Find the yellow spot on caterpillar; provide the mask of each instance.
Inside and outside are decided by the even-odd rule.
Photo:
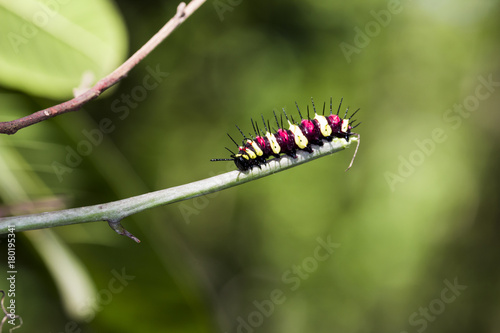
[[[315,119],[318,121],[320,129],[320,131],[323,137],[327,137],[331,135],[332,131],[332,129],[327,120],[324,116],[316,114],[314,119]]]
[[[347,133],[348,129],[348,123],[349,123],[348,119],[343,119],[342,123],[341,130],[343,133]]]
[[[308,141],[300,129],[296,124],[293,124],[289,121],[290,128],[289,128],[292,133],[293,133],[295,140],[296,145],[300,148],[302,149],[307,147],[308,143]]]
[[[247,143],[251,144],[251,145],[253,149],[257,155],[257,156],[261,156],[263,155],[263,151],[260,148],[255,141],[249,140],[247,140]]]
[[[256,159],[257,157],[257,156],[254,151],[253,151],[250,149],[246,149],[245,151],[249,158],[252,159]]]
[[[265,135],[269,141],[271,148],[274,154],[279,154],[281,150],[281,148],[278,143],[273,133],[267,132]]]
[[[243,157],[244,159],[249,160],[249,156],[245,154],[236,154],[235,156],[235,160],[236,159],[240,157]]]

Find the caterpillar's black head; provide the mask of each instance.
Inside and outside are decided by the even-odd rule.
[[[243,155],[239,154],[235,156],[234,157],[233,159],[236,166],[240,171],[244,171],[248,170],[252,167],[253,163],[252,162],[253,160],[246,158]]]

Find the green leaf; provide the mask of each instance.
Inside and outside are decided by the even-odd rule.
[[[10,88],[20,90],[29,94],[58,99],[71,98],[73,89],[80,86],[84,75],[91,78],[86,83],[89,87],[119,66],[127,52],[127,38],[125,26],[117,9],[110,1],[104,0],[73,1],[67,0],[26,0],[20,1],[0,0],[0,73],[0,84]]]

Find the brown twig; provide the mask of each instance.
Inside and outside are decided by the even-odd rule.
[[[130,70],[134,67],[154,49],[207,0],[193,0],[187,5],[183,2],[178,5],[176,15],[171,19],[145,44],[134,54],[113,72],[99,81],[91,88],[82,94],[70,100],[15,120],[4,122],[0,122],[0,133],[5,134],[15,134],[18,130],[67,112],[79,110],[86,103],[97,98],[103,92],[124,78]]]

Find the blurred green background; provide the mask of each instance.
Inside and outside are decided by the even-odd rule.
[[[234,123],[250,132],[250,120],[284,107],[294,115],[294,100],[304,109],[313,96],[318,106],[333,96],[335,107],[343,96],[345,105],[359,109],[361,144],[353,169],[345,173],[354,148],[278,174],[211,195],[140,213],[123,221],[125,227],[143,241],[140,245],[117,235],[104,223],[92,223],[17,234],[17,312],[25,321],[19,332],[496,332],[500,330],[499,178],[498,174],[500,82],[500,1],[281,1],[210,0],[132,71],[117,87],[75,112],[26,128],[11,136],[0,135],[0,192],[3,215],[103,203],[195,181],[235,168],[231,163],[210,163],[211,158],[226,157],[227,132],[237,135]],[[23,35],[37,11],[32,1],[19,2],[16,10],[2,4],[0,66],[20,70],[0,73],[0,121],[11,120],[69,99],[85,68],[91,70],[98,80],[141,46],[175,13],[178,1],[53,1],[38,21],[39,33]],[[100,121],[110,118],[113,130],[98,132]],[[25,23],[18,21],[24,6],[29,9]],[[0,288],[4,288],[6,268],[2,267]],[[6,250],[4,237],[1,253],[4,266]]]

